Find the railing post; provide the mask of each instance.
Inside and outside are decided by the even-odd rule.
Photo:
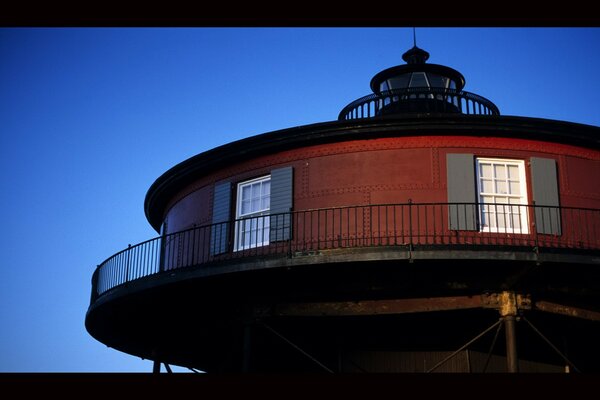
[[[540,265],[539,264],[539,245],[538,230],[536,214],[537,214],[536,204],[535,201],[532,201],[533,215],[533,221],[532,228],[534,232],[534,242],[535,240],[534,250],[536,257],[536,264]]]
[[[412,216],[412,199],[409,198],[408,201],[409,210],[408,214],[409,218],[409,258],[412,262],[413,241],[413,237]]]
[[[291,210],[289,213],[289,235],[287,239],[288,239],[288,257],[290,257],[291,259],[292,253],[292,241],[295,236],[294,234],[293,236],[293,227],[295,226],[293,220],[294,214]],[[284,224],[284,232],[285,230],[285,223]],[[284,220],[285,221],[285,217]]]

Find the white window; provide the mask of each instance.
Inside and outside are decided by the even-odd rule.
[[[268,216],[270,209],[270,192],[271,176],[267,176],[248,181],[239,183],[237,189],[236,218],[234,251],[243,250],[267,245],[269,244],[270,224],[270,217]]]
[[[480,220],[481,230],[487,232],[493,232],[527,234],[529,229],[526,185],[524,161],[520,160],[512,160],[477,158],[476,163],[478,192],[480,207]]]

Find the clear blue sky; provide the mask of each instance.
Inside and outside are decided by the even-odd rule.
[[[147,190],[157,177],[174,165],[194,155],[224,143],[273,130],[336,119],[339,112],[347,103],[370,93],[369,80],[379,71],[402,63],[401,54],[412,46],[412,28],[188,28],[67,28],[0,28],[0,208],[4,216],[0,245],[0,372],[100,372],[151,371],[152,363],[111,349],[92,339],[83,326],[90,295],[90,280],[95,266],[115,252],[156,235],[145,219],[142,205]],[[430,62],[454,67],[466,77],[465,89],[492,100],[503,114],[547,118],[600,126],[600,28],[443,28],[417,28],[417,45],[431,53]]]

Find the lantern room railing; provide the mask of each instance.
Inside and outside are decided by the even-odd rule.
[[[481,96],[468,92],[442,88],[409,88],[401,90],[396,89],[376,94],[371,94],[356,100],[344,107],[338,116],[338,120],[348,120],[364,118],[371,118],[385,115],[411,113],[457,113],[469,115],[500,115],[499,108],[489,100]]]
[[[409,203],[400,204],[366,205],[307,210],[249,218],[197,227],[148,240],[120,251],[100,264],[95,271],[92,280],[92,302],[111,289],[138,279],[178,269],[214,265],[236,259],[275,256],[291,258],[314,255],[327,250],[365,248],[401,248],[409,251],[455,249],[476,251],[493,248],[538,253],[547,249],[592,252],[600,251],[600,209],[503,204],[451,203]]]

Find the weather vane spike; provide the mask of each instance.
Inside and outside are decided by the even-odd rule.
[[[417,28],[413,27],[413,42],[415,48],[416,46],[416,29]]]

